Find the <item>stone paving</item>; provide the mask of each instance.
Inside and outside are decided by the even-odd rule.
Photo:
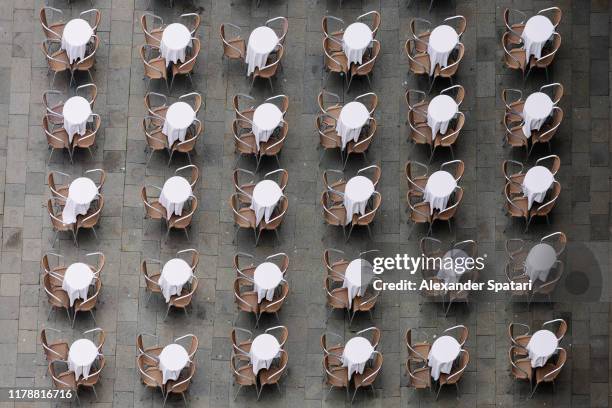
[[[604,407],[611,401],[609,348],[610,321],[607,283],[610,225],[610,6],[608,0],[438,0],[430,14],[427,0],[414,0],[408,9],[404,0],[345,0],[340,10],[336,0],[264,0],[258,9],[252,0],[176,0],[172,10],[161,0],[152,0],[152,10],[169,24],[183,12],[197,11],[202,17],[200,35],[203,45],[192,82],[207,102],[199,117],[206,126],[194,160],[203,173],[196,193],[200,203],[188,243],[181,232],[173,232],[166,244],[159,223],[145,220],[139,194],[143,183],[159,185],[187,160],[179,156],[168,168],[161,153],[145,168],[144,138],[140,127],[146,85],[137,47],[145,41],[138,21],[149,0],[94,0],[94,5],[103,12],[99,33],[102,40],[93,77],[100,93],[94,110],[102,116],[102,129],[93,158],[78,153],[74,165],[58,152],[47,166],[48,152],[41,126],[41,94],[51,84],[40,48],[43,36],[37,19],[42,0],[0,0],[0,261],[0,386],[49,386],[38,334],[43,326],[61,329],[65,338],[74,339],[94,325],[90,318],[78,318],[74,331],[60,312],[47,321],[48,304],[40,286],[40,256],[51,249],[52,230],[43,205],[47,198],[46,173],[51,168],[77,175],[90,168],[103,168],[109,173],[105,187],[106,204],[98,233],[99,243],[87,232],[81,234],[79,249],[64,235],[54,250],[73,260],[97,249],[107,256],[100,302],[96,312],[97,325],[108,332],[103,352],[108,360],[96,401],[91,392],[80,392],[83,405],[127,407],[161,406],[161,396],[141,387],[135,368],[135,337],[138,332],[156,333],[164,342],[188,332],[199,336],[198,368],[189,397],[191,407],[255,406],[255,391],[245,389],[234,402],[229,366],[231,329],[234,316],[232,255],[239,250],[262,256],[284,251],[292,258],[289,273],[290,297],[280,314],[280,323],[289,327],[289,372],[278,391],[266,388],[259,404],[263,406],[345,406],[344,391],[333,391],[326,400],[322,382],[319,337],[326,328],[349,337],[354,330],[372,325],[366,317],[358,317],[351,328],[338,312],[327,323],[321,255],[326,246],[347,249],[380,248],[386,251],[414,253],[425,229],[407,224],[403,167],[407,159],[427,161],[426,151],[407,143],[405,87],[426,89],[426,81],[408,74],[403,45],[408,36],[410,19],[418,15],[436,22],[459,13],[469,21],[463,40],[467,50],[456,79],[468,91],[462,107],[467,119],[454,154],[466,162],[465,195],[451,234],[443,224],[434,226],[434,236],[448,240],[477,239],[481,253],[489,255],[484,279],[503,278],[505,239],[522,236],[522,225],[503,216],[501,161],[506,158],[525,159],[501,145],[503,106],[500,99],[501,87],[523,87],[520,75],[502,67],[500,40],[503,29],[502,9],[509,6],[531,13],[554,4],[563,8],[562,45],[549,76],[566,87],[561,105],[566,115],[551,148],[563,161],[558,177],[563,189],[549,226],[538,221],[526,235],[533,240],[555,230],[564,230],[575,247],[573,254],[592,252],[600,267],[603,290],[587,302],[572,295],[572,280],[561,282],[553,304],[512,304],[505,295],[477,294],[469,308],[459,304],[445,317],[439,304],[424,304],[417,294],[385,292],[375,310],[373,323],[383,331],[380,349],[386,360],[376,384],[376,396],[361,390],[356,399],[355,406],[547,406]],[[371,89],[381,97],[376,116],[379,128],[368,159],[381,165],[383,206],[374,223],[372,240],[358,230],[346,245],[339,231],[322,224],[319,201],[322,169],[338,167],[337,158],[329,154],[319,166],[315,131],[316,95],[322,87],[321,17],[327,13],[352,21],[363,12],[380,10],[382,55],[376,66]],[[222,62],[218,25],[227,21],[241,26],[243,35],[278,14],[290,18],[283,71],[274,82],[275,91],[290,97],[288,138],[280,160],[289,173],[289,212],[280,231],[280,245],[267,235],[256,249],[250,234],[242,231],[233,245],[233,222],[228,205],[234,156],[231,132],[231,99],[235,93],[250,91],[243,64]],[[470,363],[460,385],[459,400],[452,389],[443,390],[437,403],[428,391],[416,392],[406,387],[403,334],[408,327],[420,328],[431,336],[459,322],[469,326]],[[533,328],[556,316],[568,319],[569,329],[563,344],[570,356],[554,389],[546,385],[528,401],[528,385],[514,383],[508,374],[506,327],[510,321],[529,323]],[[147,305],[138,263],[145,257],[167,259],[178,250],[189,247],[200,250],[199,287],[190,316],[174,311],[164,322],[165,305],[158,298]],[[49,0],[51,5],[63,9],[65,20],[91,7],[87,0]],[[179,77],[171,93],[174,98],[191,90],[188,80]],[[524,87],[533,90],[547,82],[542,72],[534,73]],[[368,90],[366,81],[357,81],[344,99],[348,100]],[[272,95],[264,80],[251,91],[258,99]],[[326,88],[341,94],[341,81],[332,76]],[[253,319],[240,315],[237,326],[253,328]],[[59,74],[55,88],[67,92],[67,80]],[[349,173],[363,166],[359,158],[350,160]],[[446,151],[435,156],[432,167],[450,157]],[[566,275],[582,266],[568,258]],[[272,317],[261,322],[261,329],[277,324]],[[241,166],[253,169],[255,163],[243,158]],[[274,169],[277,164],[267,161],[262,171]],[[541,149],[529,161],[548,153]],[[448,85],[440,79],[436,92]],[[179,398],[169,404],[182,406]]]

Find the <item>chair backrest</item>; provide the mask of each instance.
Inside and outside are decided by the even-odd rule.
[[[559,375],[562,369],[566,362],[567,358],[567,353],[564,348],[558,347],[556,351],[557,351],[557,356],[555,364],[554,362],[554,367],[552,371],[550,371],[543,376],[540,382],[553,382]]]
[[[58,231],[62,231],[71,230],[74,223],[68,224],[63,222],[61,210],[56,212],[55,207],[58,207],[53,203],[59,203],[58,199],[50,198],[47,202],[47,208],[54,230]]]
[[[371,115],[373,114],[377,107],[378,103],[378,96],[373,92],[369,92],[355,97],[354,101],[360,102],[365,105]]]
[[[183,340],[188,340],[188,341],[187,347],[184,348],[188,351],[189,359],[193,361],[195,354],[196,353],[198,348],[199,342],[198,338],[193,334],[186,334],[175,339],[174,342],[178,344],[181,344]]]
[[[555,180],[549,194],[547,194],[547,199],[548,201],[536,208],[535,211],[538,215],[545,215],[549,213],[554,207],[559,196],[561,190],[561,186],[559,182]],[[533,212],[533,207],[532,210]]]
[[[559,50],[561,43],[561,34],[554,32],[552,38],[551,47],[552,49],[535,61],[535,65],[540,68],[544,68],[549,66],[553,61],[557,51]]]
[[[164,79],[167,77],[166,70],[166,63],[165,58],[162,57],[159,48],[147,44],[143,44],[140,48],[140,56],[144,66],[144,74],[147,78],[152,79]],[[146,56],[153,54],[153,50],[157,56],[150,59]]]
[[[87,53],[83,59],[80,59],[73,63],[73,70],[82,71],[86,71],[90,69],[94,66],[95,62],[95,57],[100,44],[100,40],[98,36],[94,34],[92,37],[93,41],[88,53]]]
[[[422,91],[413,89],[407,89],[405,93],[405,99],[408,106],[409,111],[413,110],[418,107],[425,105],[427,97],[426,93]],[[412,99],[416,96],[417,100],[413,102]]]
[[[460,106],[464,99],[465,95],[465,90],[463,86],[458,84],[457,84],[444,89],[439,93],[442,95],[448,95],[452,97],[454,99],[458,106]]]
[[[202,95],[200,93],[196,92],[191,92],[186,94],[182,95],[178,98],[181,101],[188,101],[189,99],[193,99],[193,103],[192,107],[196,115],[199,111],[202,105],[203,101]],[[206,104],[204,102],[204,108],[206,108]]]
[[[443,136],[440,140],[440,146],[449,146],[453,145],[456,141],[465,123],[465,116],[462,112],[458,112],[456,122],[454,128],[448,129],[452,131],[448,134]]]
[[[283,45],[279,43],[277,46],[277,52],[271,55],[273,61],[266,65],[256,70],[255,72],[258,77],[267,78],[272,78],[276,73],[278,69],[280,63],[284,54],[284,49]]]
[[[356,20],[361,22],[368,21],[366,20],[371,19],[369,26],[372,32],[374,37],[375,37],[380,25],[381,21],[381,15],[378,11],[374,10],[369,12],[368,12],[359,16],[358,16]]]
[[[327,113],[328,109],[332,107],[340,107],[341,102],[340,97],[336,94],[328,91],[324,89],[322,89],[317,96],[317,100],[319,108],[322,113]],[[331,103],[326,100],[329,98],[333,98],[333,101]]]
[[[194,130],[188,130],[185,140],[181,142],[181,141],[172,146],[172,150],[174,150],[185,153],[194,151],[197,141],[203,130],[203,124],[199,119],[195,118],[193,123],[195,124]]]
[[[450,206],[443,210],[439,212],[436,216],[437,219],[446,220],[453,218],[462,200],[463,194],[463,187],[458,186],[454,194],[454,203]]]
[[[522,174],[524,166],[523,163],[513,160],[504,160],[502,164],[502,171],[507,182],[511,182],[512,181],[511,176],[514,176]],[[512,172],[511,168],[514,168],[512,167],[517,167],[519,168],[518,172],[516,171]]]
[[[58,39],[47,39],[42,42],[41,47],[47,61],[48,67],[52,72],[61,72],[66,71],[71,69],[71,66],[67,58],[61,58],[62,52],[65,57],[65,51],[61,51],[61,41]]]
[[[54,39],[61,40],[62,36],[59,32],[55,31],[51,26],[55,24],[51,20],[52,15],[56,14],[63,15],[63,12],[59,9],[47,6],[40,9],[39,16],[40,22],[44,33],[46,38],[50,39]],[[58,24],[61,20],[57,22]]]
[[[461,160],[457,159],[457,160],[448,161],[441,164],[440,169],[448,172],[452,174],[458,183],[464,173],[465,169],[465,163]]]
[[[464,56],[465,48],[463,44],[459,43],[457,46],[457,54],[455,58],[451,60],[447,66],[440,69],[439,74],[442,77],[446,77],[448,78],[454,76],[458,70],[459,64]]]
[[[188,13],[182,14],[179,18],[183,25],[184,25],[188,28],[190,32],[192,37],[194,37],[199,27],[201,22],[201,18],[199,14],[195,13]]]
[[[183,229],[188,227],[191,223],[198,206],[198,200],[196,196],[191,196],[191,203],[190,208],[186,214],[181,216],[175,220],[170,219],[169,226],[173,228],[181,228]]]
[[[478,249],[478,245],[476,241],[474,240],[464,240],[459,242],[458,242],[453,245],[453,249],[458,249],[463,251],[470,257],[474,259],[477,257]]]
[[[372,46],[371,55],[361,64],[356,67],[356,71],[352,74],[360,76],[369,75],[373,70],[376,62],[380,53],[381,47],[379,40],[372,40]]]
[[[370,179],[374,185],[376,187],[380,179],[382,172],[381,168],[377,165],[375,164],[363,168],[358,170],[356,174],[364,176]]]
[[[93,202],[91,207],[87,214],[81,219],[77,219],[77,228],[91,228],[98,225],[104,205],[104,198],[102,195],[98,195],[98,199]]]
[[[289,257],[286,253],[282,252],[265,257],[266,262],[271,262],[276,264],[279,268],[281,271],[283,275],[287,272],[289,264]]]
[[[83,311],[92,310],[96,306],[99,295],[101,290],[102,284],[100,278],[94,278],[94,293],[90,296],[89,296],[80,303],[75,303],[74,306],[75,311],[81,310]]]
[[[428,20],[421,18],[416,17],[411,19],[409,25],[410,31],[412,38],[418,41],[423,41],[419,38],[422,36],[430,33],[432,29],[432,23]]]
[[[368,129],[368,133],[365,138],[361,139],[356,142],[349,142],[348,149],[348,153],[361,153],[366,152],[369,148],[372,142],[377,129],[377,122],[375,118],[370,118]]]
[[[530,331],[530,327],[526,324],[520,323],[511,322],[508,326],[508,334],[509,338],[513,345],[520,345],[516,342],[516,338],[529,335]],[[515,335],[515,327],[519,327],[523,329],[521,333]]]
[[[510,88],[504,88],[501,93],[501,97],[507,111],[513,111],[511,104],[516,103],[522,101],[522,97],[523,95],[522,90],[518,89]],[[511,95],[516,95],[515,99],[511,100]]]
[[[427,177],[429,174],[428,170],[428,166],[420,162],[414,160],[410,160],[406,162],[405,169],[405,175],[408,182],[408,189],[416,189],[422,192],[422,188],[413,181],[417,177]],[[413,166],[420,169],[424,170],[424,174],[415,174],[414,169],[413,171]]]
[[[369,225],[373,221],[375,216],[377,212],[380,207],[382,200],[382,195],[378,191],[374,191],[372,198],[373,202],[372,205],[372,209],[363,215],[360,215],[355,223],[357,225]]]
[[[161,216],[162,218],[166,218],[166,213],[153,206],[149,201],[146,188],[148,186],[143,186],[141,189],[141,199],[144,205],[146,215],[153,218],[157,218]]]
[[[454,384],[458,382],[461,378],[466,368],[469,363],[469,352],[463,348],[460,352],[459,363],[455,368],[453,368],[447,378],[447,384]]]
[[[236,115],[236,119],[241,119],[250,123],[250,120],[245,116],[241,113],[246,110],[250,110],[250,109],[254,110],[255,108],[254,104],[255,98],[249,95],[238,93],[232,99],[232,104]],[[243,108],[241,105],[241,100],[245,99],[249,101],[249,106]]]
[[[376,348],[380,341],[381,337],[381,330],[376,327],[372,326],[365,329],[359,331],[354,335],[368,338],[369,336],[369,339],[368,339],[373,347]]]
[[[40,334],[41,344],[43,348],[46,357],[48,361],[59,360],[67,357],[60,354],[48,345],[49,343],[47,337],[47,332],[48,330],[56,332],[61,334],[61,331],[56,329],[47,327],[42,329]]]
[[[503,13],[503,17],[505,25],[507,30],[513,33],[517,36],[520,35],[514,31],[513,26],[517,26],[524,25],[527,17],[525,13],[519,10],[515,9],[505,8]],[[519,21],[514,21],[513,18],[516,16],[520,17]]]
[[[560,168],[561,162],[559,156],[555,155],[550,155],[537,159],[535,164],[541,166],[547,167],[551,172],[554,176],[557,173]]]
[[[559,231],[548,235],[541,238],[541,242],[549,244],[554,247],[558,257],[563,252],[567,243],[567,237],[564,232]]]
[[[287,171],[287,170],[281,168],[267,173],[264,175],[264,179],[269,179],[274,181],[278,184],[282,191],[284,191],[288,183],[288,179],[289,175]]]
[[[330,37],[324,37],[322,41],[324,54],[325,54],[324,59],[325,68],[331,72],[341,73],[347,71],[347,67],[338,59],[331,54],[332,44],[338,41]]]
[[[284,121],[281,122],[279,134],[274,138],[270,138],[268,142],[273,142],[268,145],[263,145],[259,147],[261,147],[260,154],[267,156],[274,156],[278,155],[281,151],[284,145],[285,140],[288,132],[288,123]]]
[[[555,7],[551,7],[544,9],[543,9],[537,12],[538,15],[543,15],[549,18],[555,28],[558,26],[561,21],[562,17],[562,9],[558,7],[554,6]]]
[[[548,321],[542,324],[542,328],[547,328],[550,326],[554,328],[555,324],[557,326],[556,330],[550,330],[554,332],[556,336],[559,341],[563,338],[566,332],[567,332],[568,326],[567,322],[563,319],[559,318],[560,319],[556,319]]]
[[[244,51],[231,43],[240,40],[240,35],[241,29],[240,27],[231,23],[221,23],[219,30],[219,34],[222,41],[223,49],[223,55],[232,58],[238,58],[243,59],[245,58]],[[237,31],[238,35],[229,39],[226,34],[226,26],[230,27]]]
[[[200,52],[201,48],[201,41],[197,38],[191,38],[192,43],[191,52],[188,56],[186,61],[178,66],[178,74],[184,74],[191,73],[195,66],[196,60]]]
[[[409,60],[409,67],[410,71],[414,74],[429,74],[429,63],[427,60],[427,66],[421,61],[417,59],[418,54],[416,42],[417,40],[413,38],[409,38],[406,42],[404,46],[406,54]]]
[[[289,202],[286,196],[281,196],[279,202],[273,212],[272,217],[268,222],[264,222],[260,224],[260,228],[268,230],[274,230],[278,228],[282,222],[286,214],[288,207]]]
[[[454,29],[455,29],[460,38],[465,31],[467,25],[467,21],[465,17],[461,15],[458,15],[450,17],[447,18],[442,21],[448,25],[455,25]]]
[[[284,115],[285,115],[288,109],[289,105],[289,100],[288,96],[281,94],[267,98],[264,102],[267,103],[271,103],[276,105],[282,113]]]
[[[152,34],[152,30],[159,29],[163,27],[163,21],[162,17],[153,14],[148,12],[144,12],[140,19],[140,23],[145,37],[145,42],[150,45],[159,46],[161,41]],[[155,22],[159,22],[159,25],[156,27],[154,26]],[[149,20],[151,20],[151,26],[149,26]]]
[[[51,378],[52,385],[54,389],[71,389],[76,390],[77,388],[76,379],[74,373],[70,372],[67,366],[67,362],[59,360],[49,361],[48,367],[48,371]],[[63,370],[59,370],[56,366],[60,364],[65,365],[67,369]]]
[[[538,138],[534,141],[541,142],[546,142],[550,141],[557,131],[563,119],[564,113],[560,107],[555,106],[553,107],[552,118],[549,124],[543,126],[541,132],[534,132],[533,136]]]
[[[184,173],[188,173],[186,177],[190,184],[192,188],[192,190],[199,179],[199,171],[198,167],[192,164],[175,169],[175,173],[176,175],[180,175]]]
[[[197,276],[193,276],[190,289],[186,294],[179,296],[175,298],[171,298],[170,302],[169,302],[172,306],[185,308],[190,304],[195,293],[197,289],[199,280],[198,280]]]
[[[278,16],[273,18],[266,21],[265,25],[269,27],[273,26],[276,23],[280,23],[280,30],[275,30],[280,44],[284,44],[284,43],[288,30],[289,23],[287,18],[282,16]]]
[[[433,257],[443,255],[442,242],[436,238],[430,237],[423,237],[420,241],[419,245],[422,254],[428,257]]]
[[[162,263],[158,260],[148,259],[143,259],[141,263],[141,272],[145,280],[145,285],[148,290],[161,291],[159,283],[151,278],[151,273],[148,265],[153,263],[160,264]]]
[[[519,69],[524,70],[526,62],[526,54],[524,49],[521,49],[518,53],[516,49],[511,49],[508,47],[512,44],[511,39],[517,36],[513,33],[506,31],[502,36],[502,47],[504,51],[504,63],[508,68],[513,69]],[[517,38],[520,40],[520,37]],[[521,42],[522,45],[522,39]]]
[[[463,325],[457,325],[444,330],[444,334],[448,334],[454,331],[457,331],[457,340],[461,346],[463,346],[467,340],[467,339],[469,335],[469,331],[467,327]]]
[[[564,88],[562,84],[560,83],[550,83],[552,84],[545,85],[540,88],[540,92],[544,92],[545,93],[550,92],[550,96],[553,101],[554,105],[558,103],[562,97],[564,93]]]
[[[333,33],[338,32],[343,32],[345,27],[345,21],[340,18],[334,16],[328,15],[324,15],[322,19],[322,30],[323,34],[327,37],[331,37]],[[330,21],[337,22],[340,26],[337,30],[330,28]]]
[[[325,355],[330,354],[330,349],[334,347],[343,347],[343,337],[338,334],[328,331],[326,331],[321,335],[320,340],[320,344],[322,349],[325,354]],[[332,337],[339,340],[336,344],[328,344],[328,337]]]

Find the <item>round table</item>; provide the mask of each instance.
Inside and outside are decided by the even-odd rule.
[[[86,125],[88,120],[92,113],[91,107],[88,101],[84,97],[78,96],[73,96],[66,101],[63,107],[62,112],[64,122],[63,126],[68,135],[69,141],[71,144],[74,134],[84,135],[86,131]]]
[[[278,340],[272,335],[265,333],[254,338],[249,353],[254,374],[257,374],[260,369],[264,368],[268,369],[273,361],[279,354],[281,349]]]
[[[428,179],[425,188],[423,200],[430,203],[431,214],[433,214],[435,208],[441,211],[446,209],[448,202],[456,187],[457,187],[457,183],[452,174],[445,171],[435,171]]]
[[[345,345],[342,356],[342,365],[348,368],[348,377],[351,378],[353,373],[357,372],[362,375],[365,365],[372,355],[374,348],[368,339],[358,336],[350,339]]]
[[[179,376],[182,369],[186,367],[189,362],[189,356],[184,347],[178,344],[169,344],[163,348],[159,356],[159,368],[162,373],[162,379],[164,384],[169,380],[176,380]]]
[[[527,20],[526,24],[521,35],[524,42],[524,48],[526,51],[527,58],[532,55],[539,59],[544,45],[551,37],[554,32],[554,27],[550,19],[542,15],[535,15]]]
[[[162,57],[166,59],[166,64],[175,63],[179,61],[185,62],[186,50],[191,42],[191,33],[187,27],[179,23],[174,23],[167,26],[163,31],[160,43],[160,53]]]
[[[450,336],[444,336],[440,337],[433,342],[428,357],[428,366],[431,367],[431,375],[434,380],[438,380],[441,373],[449,374],[451,372],[453,363],[460,353],[461,347],[457,340]]]
[[[555,249],[547,243],[539,243],[532,248],[528,254],[525,261],[525,272],[533,283],[538,279],[543,282],[546,282],[550,270],[556,262],[557,258]]]
[[[554,354],[558,346],[558,340],[555,334],[548,330],[539,330],[533,334],[526,347],[529,354],[529,358],[531,359],[531,366],[534,368],[544,366],[549,358]]]
[[[159,198],[159,202],[167,211],[167,217],[169,220],[173,213],[181,217],[184,204],[192,194],[192,189],[190,184],[184,177],[178,176],[172,176],[163,185]]]
[[[180,295],[185,284],[190,281],[193,275],[193,272],[190,265],[184,260],[180,258],[174,258],[165,263],[162,269],[158,283],[166,302],[170,301],[171,296],[176,295]]]
[[[275,289],[280,283],[283,277],[282,272],[278,266],[271,262],[264,262],[257,266],[254,272],[254,287],[258,297],[258,303],[260,303],[264,298],[269,301],[273,300]]]
[[[271,103],[265,103],[260,105],[255,109],[252,122],[252,130],[255,137],[256,143],[258,149],[261,142],[267,142],[270,136],[280,124],[283,117],[281,110],[275,105]]]
[[[72,63],[78,59],[85,59],[86,48],[87,44],[94,33],[93,29],[86,20],[78,18],[75,19],[71,20],[65,25],[61,41],[61,48],[67,51],[66,52],[70,63]]]
[[[531,135],[531,130],[539,130],[546,120],[551,114],[553,109],[554,103],[548,95],[542,92],[535,92],[528,96],[528,97],[525,101],[523,109],[523,117],[524,121],[523,130],[525,136],[529,138]]]
[[[353,101],[347,104],[342,108],[337,121],[336,130],[341,137],[342,143],[342,149],[344,150],[349,141],[357,141],[361,132],[362,127],[367,123],[371,115],[365,105],[360,102]]]
[[[342,40],[342,48],[347,57],[349,65],[352,63],[361,64],[365,50],[369,47],[373,39],[373,34],[370,28],[365,24],[360,22],[356,22],[351,24],[345,29]]]
[[[367,288],[373,277],[373,268],[370,262],[364,259],[355,259],[348,264],[344,275],[343,288],[347,288],[349,301],[349,309],[352,305],[352,301],[355,296],[363,296]]]
[[[88,378],[91,367],[98,355],[98,349],[92,341],[88,339],[79,339],[72,343],[69,350],[68,357],[68,370],[75,372],[75,378],[78,379],[81,375],[84,378]]]
[[[345,224],[347,225],[351,222],[353,214],[357,214],[365,215],[367,203],[375,190],[374,184],[369,178],[362,176],[355,176],[346,183],[343,202],[346,209],[346,219]]]
[[[62,221],[67,224],[75,223],[77,219],[77,215],[82,215],[87,214],[92,202],[98,193],[98,189],[94,182],[90,178],[84,177],[79,177],[71,182],[68,192],[68,196],[63,210],[62,211]]]
[[[462,275],[468,270],[464,266],[461,271],[454,267],[454,260],[459,259],[466,259],[470,256],[464,251],[458,248],[454,248],[446,252],[442,258],[442,264],[436,276],[441,279],[446,283],[455,283],[460,281]],[[445,267],[446,259],[450,259],[449,258],[453,260],[453,267]]]
[[[196,114],[192,107],[187,102],[175,102],[168,108],[162,129],[162,133],[167,136],[169,146],[172,146],[177,139],[182,142],[184,141],[187,130],[196,118]]]
[[[275,32],[269,27],[265,26],[261,26],[252,31],[249,37],[246,54],[247,70],[247,76],[251,75],[255,70],[255,68],[261,68],[265,66],[269,55],[277,46],[279,42],[279,40]]]
[[[432,140],[436,138],[437,133],[444,134],[447,132],[448,125],[458,112],[458,106],[454,99],[447,95],[438,95],[431,100],[428,106],[427,115],[427,121],[428,125],[432,130]]]
[[[542,203],[548,190],[552,185],[554,181],[554,177],[550,170],[543,166],[534,166],[526,173],[523,182],[522,187],[524,195],[528,198],[528,207],[530,210],[534,202]]]
[[[428,43],[428,52],[430,60],[430,75],[433,75],[436,65],[438,65],[442,68],[447,66],[449,56],[459,42],[459,37],[454,28],[448,25],[440,25],[433,29],[430,35]]]
[[[62,289],[66,291],[70,300],[70,306],[73,306],[76,298],[87,299],[88,290],[94,278],[94,274],[90,267],[87,264],[78,262],[72,264],[66,269],[62,285]]]
[[[250,208],[254,210],[256,217],[256,222],[257,226],[261,222],[262,218],[268,223],[273,212],[283,193],[279,185],[274,180],[263,180],[258,182],[254,188]]]

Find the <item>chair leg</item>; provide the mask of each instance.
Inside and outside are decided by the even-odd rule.
[[[437,401],[441,390],[443,386],[442,384],[441,384],[438,389],[438,391],[436,395],[436,399]]]
[[[166,313],[163,320],[165,321],[167,319],[169,312],[171,306],[169,305],[168,305]]]
[[[183,229],[185,234],[188,241],[190,242],[190,238],[188,233],[187,228],[185,228]]]
[[[55,149],[52,147],[51,146],[51,151],[47,161],[47,163],[50,163],[53,153]]]
[[[77,238],[78,234],[78,229],[75,233],[74,229],[72,232],[73,236],[73,239],[76,247],[78,247],[78,242]]]
[[[529,397],[529,399],[531,399],[536,391],[538,386],[539,386],[539,383],[536,383],[535,387],[534,387],[532,392],[531,393]]]
[[[91,229],[96,240],[97,241],[99,242],[99,239],[95,230],[95,227],[92,227]]]
[[[447,221],[449,229],[449,232],[452,232],[451,222],[449,218]]]
[[[356,388],[354,391],[353,395],[351,399],[351,404],[353,403],[354,399],[359,388]]]
[[[169,167],[171,163],[172,158],[174,153],[174,151],[173,149],[170,153],[170,155],[167,166]]]
[[[431,11],[433,4],[434,0],[431,0],[430,3],[428,11],[431,12]]]

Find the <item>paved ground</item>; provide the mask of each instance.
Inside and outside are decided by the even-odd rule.
[[[184,159],[175,160],[169,169],[159,154],[145,170],[144,138],[140,129],[145,89],[137,47],[144,41],[138,22],[147,0],[94,0],[103,16],[99,30],[102,41],[94,77],[100,92],[95,110],[104,120],[94,160],[80,153],[72,167],[59,153],[47,168],[45,161],[48,153],[41,127],[41,92],[50,86],[40,48],[42,35],[37,16],[42,0],[1,0],[0,7],[0,223],[2,235],[0,289],[0,386],[49,386],[37,333],[46,325],[62,329],[65,337],[74,338],[93,325],[91,319],[79,318],[73,332],[61,314],[46,321],[47,303],[39,288],[39,256],[49,249],[52,232],[42,204],[49,194],[45,182],[48,167],[78,174],[85,169],[102,166],[109,174],[105,188],[106,202],[98,242],[84,232],[79,250],[64,238],[54,250],[73,260],[92,250],[102,250],[107,257],[97,321],[108,333],[104,351],[108,362],[99,391],[98,406],[160,406],[160,396],[142,388],[134,371],[136,333],[153,331],[165,340],[190,332],[199,336],[198,370],[190,396],[191,406],[254,406],[254,390],[244,390],[234,403],[229,368],[229,335],[234,315],[231,257],[238,249],[263,256],[283,250],[291,256],[289,302],[280,313],[280,322],[289,327],[289,373],[279,393],[266,389],[259,404],[269,406],[339,406],[344,404],[344,392],[334,392],[323,401],[319,336],[326,329],[321,254],[325,246],[355,250],[368,247],[415,253],[423,227],[410,234],[405,213],[403,165],[410,158],[426,161],[425,152],[408,144],[403,95],[406,86],[426,88],[425,82],[407,75],[407,62],[402,49],[412,17],[421,16],[436,22],[458,13],[467,17],[466,52],[457,79],[468,91],[463,107],[467,120],[455,153],[466,162],[465,197],[450,235],[443,224],[435,226],[434,235],[448,240],[474,238],[488,257],[485,279],[502,278],[504,240],[523,235],[518,221],[511,224],[502,213],[500,162],[507,157],[524,158],[501,147],[501,86],[522,87],[520,76],[501,67],[502,8],[511,5],[530,13],[557,3],[563,8],[562,45],[550,77],[565,84],[564,120],[552,146],[563,162],[559,176],[563,189],[550,226],[538,222],[527,235],[535,240],[551,231],[564,230],[573,244],[566,274],[581,270],[599,279],[604,289],[583,299],[578,281],[564,278],[553,304],[534,305],[529,312],[524,304],[511,304],[504,295],[478,294],[469,310],[461,305],[445,317],[438,305],[422,304],[418,295],[385,293],[376,309],[373,323],[382,329],[383,372],[377,382],[377,399],[362,391],[355,405],[374,406],[607,406],[612,395],[609,385],[609,309],[607,287],[610,224],[609,59],[609,4],[607,0],[513,1],[439,0],[429,15],[426,0],[413,0],[409,9],[403,0],[346,0],[341,10],[333,0],[263,0],[259,9],[249,0],[195,0],[203,21],[200,31],[203,47],[193,82],[206,99],[206,108],[199,116],[206,126],[195,161],[204,174],[197,192],[200,204],[190,243],[178,232],[164,245],[159,224],[144,220],[138,191],[144,182],[160,185]],[[376,115],[380,127],[369,159],[382,165],[383,207],[375,222],[373,242],[361,230],[344,246],[340,232],[322,225],[319,202],[322,170],[339,166],[330,154],[319,167],[314,128],[316,95],[322,86],[321,16],[328,13],[350,20],[371,9],[381,10],[382,57],[376,66],[372,89],[382,98]],[[232,95],[250,90],[243,65],[222,63],[218,26],[225,21],[241,25],[244,36],[270,17],[288,15],[290,27],[283,73],[275,81],[275,91],[290,96],[289,135],[280,162],[289,172],[289,213],[282,228],[280,246],[267,236],[256,249],[249,234],[241,231],[237,245],[232,244],[233,227],[228,204],[234,155],[230,132]],[[457,323],[467,324],[471,332],[467,345],[471,358],[457,401],[453,389],[443,391],[437,404],[427,391],[416,393],[405,386],[403,331],[418,326],[432,336]],[[554,391],[545,385],[533,400],[526,400],[527,386],[513,383],[508,374],[506,325],[512,320],[536,325],[559,315],[570,322],[564,344],[570,356]],[[176,250],[192,246],[203,254],[198,272],[201,282],[190,317],[175,312],[163,323],[165,307],[158,299],[147,306],[138,264],[143,257],[169,258]],[[162,0],[153,0],[154,11],[169,22],[193,8],[181,0],[170,10]],[[75,0],[70,9],[65,1],[50,0],[67,18],[91,7],[86,0]],[[338,312],[327,323],[327,329],[351,335],[347,321]],[[545,83],[544,73],[535,73],[524,87],[534,89]],[[179,78],[171,95],[177,96],[189,90],[188,82]],[[257,98],[272,95],[264,82],[252,91]],[[347,101],[367,89],[359,81],[346,97]],[[341,82],[334,78],[326,86],[342,93]],[[242,315],[237,325],[251,328],[254,323]],[[352,330],[372,324],[359,317]],[[56,88],[67,91],[66,80],[58,78]],[[600,267],[584,266],[581,254]],[[93,396],[84,391],[81,399],[93,404]],[[354,159],[349,172],[361,167],[362,161]],[[240,165],[253,169],[253,163],[245,160]],[[277,323],[265,318],[263,328]],[[435,163],[449,157],[442,151]]]

